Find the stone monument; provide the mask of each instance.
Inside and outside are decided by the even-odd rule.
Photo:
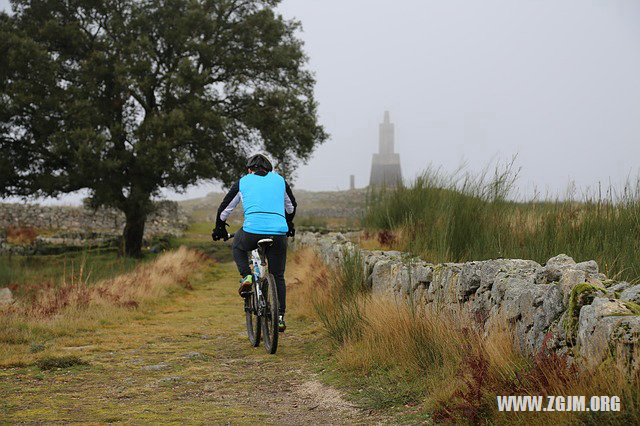
[[[393,186],[402,183],[402,178],[399,154],[394,152],[394,124],[390,122],[389,112],[385,111],[384,116],[384,120],[379,127],[379,152],[373,154],[370,182],[370,186]]]

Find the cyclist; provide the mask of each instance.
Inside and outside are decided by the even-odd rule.
[[[256,154],[248,160],[247,167],[248,173],[233,185],[222,201],[217,212],[216,225],[212,234],[214,240],[229,239],[226,220],[238,203],[242,202],[244,213],[244,222],[242,228],[235,233],[232,248],[233,257],[242,278],[239,292],[242,297],[251,290],[253,276],[249,267],[248,253],[257,248],[258,241],[264,238],[273,238],[273,243],[267,254],[269,270],[273,275],[277,286],[279,307],[279,331],[283,332],[286,328],[284,317],[286,306],[286,290],[284,274],[286,261],[287,237],[296,235],[293,220],[297,205],[290,187],[280,175],[274,172],[271,162],[262,154]]]

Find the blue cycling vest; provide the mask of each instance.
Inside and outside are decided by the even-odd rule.
[[[241,178],[239,182],[239,190],[241,194],[244,213],[244,218],[243,229],[247,232],[257,234],[263,234],[284,235],[288,232],[288,227],[285,216],[285,181],[278,173],[270,172],[264,176],[260,176],[256,174],[248,174]]]

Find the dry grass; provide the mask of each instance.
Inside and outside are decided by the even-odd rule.
[[[138,266],[133,272],[101,281],[90,287],[86,281],[89,277],[84,273],[82,264],[78,274],[71,273],[63,279],[63,285],[55,288],[45,288],[39,292],[32,304],[17,307],[18,311],[30,318],[44,318],[53,316],[66,309],[80,309],[92,306],[112,306],[134,308],[147,301],[157,299],[167,294],[169,290],[178,286],[189,288],[188,276],[202,264],[204,259],[198,252],[182,247],[177,250],[164,254],[152,263]],[[80,277],[86,277],[84,281]]]
[[[37,236],[37,232],[35,228],[31,227],[9,226],[5,228],[7,241],[12,244],[31,244],[35,240]]]
[[[311,249],[303,248],[293,252],[287,266],[288,277],[287,284],[287,298],[288,312],[300,319],[313,319],[318,320],[317,314],[314,308],[314,301],[331,293],[329,288],[330,284],[330,275],[328,270],[322,261]]]
[[[35,359],[30,348],[59,336],[72,335],[79,330],[94,329],[131,314],[175,291],[191,289],[190,278],[203,269],[208,263],[207,258],[200,252],[181,247],[174,251],[163,254],[153,262],[139,265],[134,271],[90,285],[84,280],[77,278],[87,276],[81,271],[64,276],[62,286],[41,288],[33,300],[23,300],[8,306],[3,307],[0,313],[0,365],[30,364]]]
[[[400,242],[398,240],[398,233],[387,230],[370,231],[365,230],[358,240],[358,245],[365,250],[396,250],[400,246]]]
[[[434,307],[418,308],[376,295],[361,292],[350,298],[344,297],[343,280],[350,275],[344,272],[328,270],[311,251],[305,250],[294,254],[296,272],[311,279],[296,281],[291,292],[291,304],[297,314],[323,320],[327,334],[334,344],[333,359],[347,384],[358,380],[359,394],[371,408],[412,406],[416,404],[436,422],[535,424],[601,422],[612,424],[631,424],[640,422],[640,377],[628,381],[610,362],[602,365],[598,370],[589,372],[567,365],[567,359],[544,350],[532,359],[525,358],[514,347],[510,330],[502,324],[494,324],[488,333],[474,328],[471,315],[455,307],[439,308]],[[619,395],[623,409],[620,413],[499,413],[496,400],[497,395],[585,395],[587,400],[594,395]],[[357,333],[335,333],[335,323],[361,330]]]

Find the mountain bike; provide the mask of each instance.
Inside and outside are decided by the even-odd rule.
[[[274,276],[268,271],[267,252],[273,243],[272,238],[266,238],[258,241],[258,248],[250,253],[250,263],[253,276],[252,291],[244,297],[244,303],[247,331],[250,343],[255,347],[259,346],[262,335],[267,353],[272,354],[276,353],[278,342],[278,319],[279,307],[277,289]]]

